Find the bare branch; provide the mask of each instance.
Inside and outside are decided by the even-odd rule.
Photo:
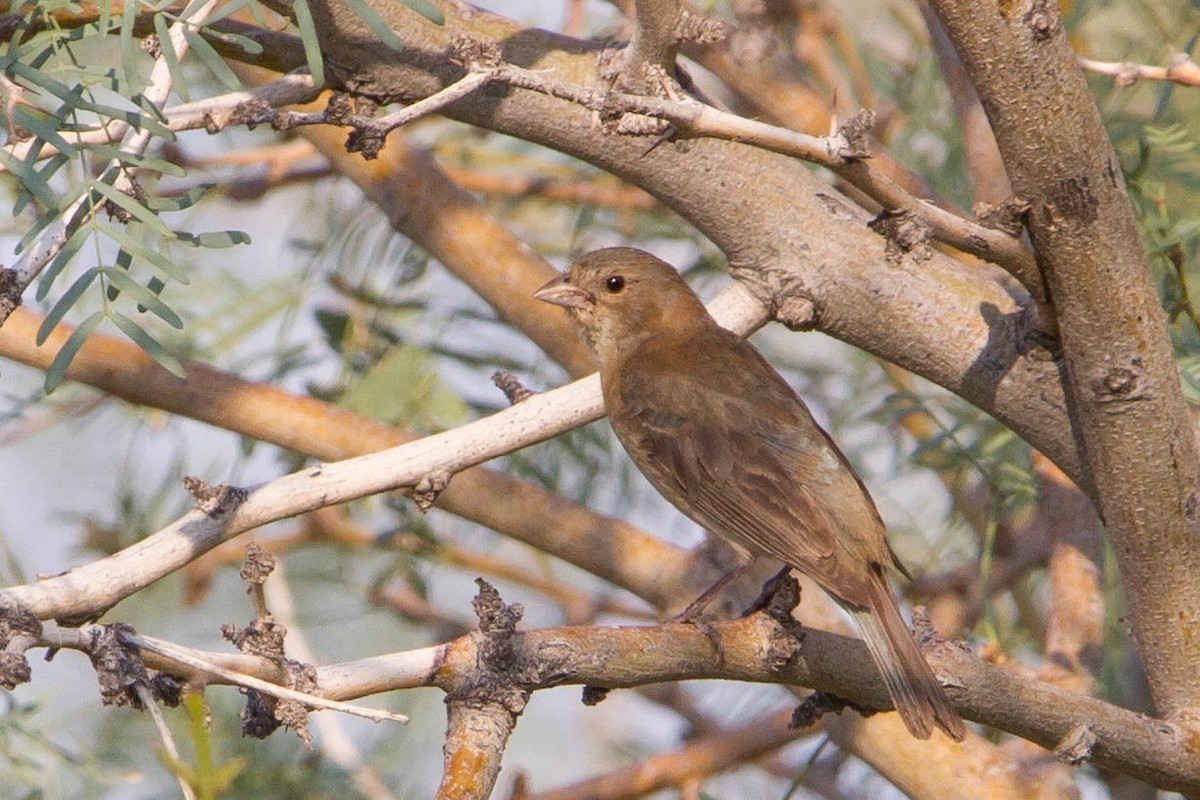
[[[808,324],[941,384],[983,408],[1047,454],[1083,487],[1091,483],[1067,425],[1060,364],[1038,333],[1028,297],[989,266],[969,268],[938,253],[915,269],[881,271],[883,240],[863,228],[864,214],[796,160],[733,142],[706,138],[654,147],[648,137],[623,135],[596,128],[588,110],[531,91],[483,96],[480,92],[446,109],[447,116],[558,149],[649,190],[730,256],[731,267],[743,276],[765,305],[775,309],[793,302],[808,304]],[[327,57],[339,64],[357,93],[384,101],[419,99],[458,79],[464,71],[441,58],[452,51],[451,37],[464,33],[504,43],[504,57],[514,64],[544,70],[563,80],[582,84],[595,75],[598,46],[520,25],[493,14],[442,7],[448,21],[444,29],[423,24],[411,13],[380,8],[391,28],[412,46],[399,53],[373,41],[368,29],[343,3],[310,3]],[[269,57],[276,61],[302,58],[301,43],[271,39]],[[796,231],[796,236],[779,237],[780,230]]]
[[[10,596],[42,618],[88,618],[108,608],[231,537],[264,524],[361,497],[399,488],[413,488],[433,473],[451,474],[598,419],[604,412],[597,374],[564,387],[530,397],[524,402],[462,427],[387,450],[334,463],[312,466],[249,490],[242,503],[213,514],[197,509],[135,545],[109,557],[34,584],[0,590],[0,597]],[[734,282],[710,305],[716,319],[743,333],[762,323],[763,310],[744,287]]]
[[[528,794],[524,800],[578,800],[583,797],[601,800],[645,795],[660,789],[670,789],[688,781],[696,781],[717,773],[744,765],[798,739],[811,734],[808,730],[797,729],[789,725],[792,714],[789,709],[757,718],[746,724],[735,728],[714,730],[674,751],[645,758],[612,772],[555,789]]]
[[[1077,61],[1085,71],[1116,78],[1117,85],[1128,86],[1140,80],[1170,81],[1181,85],[1195,87],[1200,86],[1200,66],[1195,63],[1187,53],[1177,53],[1172,57],[1170,66],[1164,67],[1142,65],[1130,62],[1102,62],[1079,56]]]
[[[94,332],[68,368],[68,377],[130,402],[169,411],[321,459],[338,460],[414,441],[418,436],[321,401],[242,379],[196,362],[185,362],[187,377],[180,380],[130,342]],[[475,468],[458,474],[440,496],[441,507],[597,574],[663,608],[696,591],[691,582],[696,572],[693,565],[665,572],[660,565],[685,559],[680,549],[657,540],[628,523],[596,513],[536,485],[488,468]],[[61,324],[42,347],[35,346],[40,317],[20,308],[0,330],[0,355],[45,370],[72,330]],[[765,312],[753,297],[743,291],[725,298],[741,297],[743,311],[725,310],[731,320],[745,315],[760,322]]]
[[[452,181],[428,153],[412,145],[396,132],[391,135],[376,164],[348,152],[340,130],[326,126],[310,126],[299,129],[299,134],[309,140],[340,174],[351,179],[386,216],[394,229],[426,250],[491,305],[503,319],[518,328],[575,377],[593,371],[594,360],[579,336],[563,334],[563,314],[532,298],[532,293],[555,274],[554,268],[522,242],[471,195]],[[269,74],[262,70],[238,67],[238,74],[249,83],[264,81]]]
[[[712,623],[724,649],[724,659],[716,653],[709,638],[691,625],[559,628],[518,632],[513,637],[516,662],[525,665],[531,688],[576,684],[617,689],[677,680],[722,679],[813,687],[872,709],[888,708],[887,695],[860,640],[806,627],[804,640],[796,650],[794,640],[763,613],[738,620]],[[1136,776],[1160,787],[1186,792],[1200,791],[1200,777],[1185,728],[1137,714],[987,662],[951,643],[925,650],[929,662],[942,677],[955,706],[965,718],[1017,734],[1052,750],[1080,724],[1089,726],[1099,742],[1090,754],[1093,764]],[[467,635],[444,646],[443,659],[421,679],[421,670],[427,670],[427,650],[383,656],[319,668],[320,683],[328,696],[349,699],[367,693],[423,685],[446,685],[472,674],[478,657],[476,639]],[[539,668],[545,671],[542,680],[536,680]]]
[[[530,682],[538,677],[530,668],[536,669],[541,664],[520,660],[516,645],[517,625],[524,612],[520,604],[505,605],[495,589],[481,579],[475,579],[480,589],[473,603],[479,622],[479,631],[471,635],[477,657],[472,668],[464,671],[442,670],[448,713],[443,776],[437,797],[441,800],[485,800],[490,796],[499,772],[506,744],[533,691]]]
[[[507,643],[512,647],[511,663],[520,665],[520,683],[530,690],[570,684],[619,689],[677,680],[721,679],[811,687],[853,701],[862,708],[887,709],[889,700],[862,641],[807,627],[801,644],[764,613],[745,618],[711,623],[724,651],[718,654],[708,636],[690,625],[606,628],[591,626],[513,632]],[[1086,727],[1095,744],[1084,755],[1098,766],[1131,775],[1163,788],[1192,794],[1200,791],[1200,783],[1187,729],[1125,710],[984,661],[956,645],[943,643],[926,649],[926,657],[947,686],[956,707],[965,718],[1013,733],[1052,750],[1074,739],[1080,726]],[[477,677],[481,643],[478,634],[470,634],[444,645],[319,667],[316,674],[325,698],[348,700],[397,689],[434,686],[450,690]],[[147,666],[216,678],[216,682],[236,682],[245,673],[266,674],[281,679],[273,662],[245,655],[208,654],[175,645],[162,646],[147,637],[129,637],[130,645],[155,644],[144,652]],[[45,635],[42,646],[85,649],[91,638],[76,630],[62,630]],[[246,666],[217,672],[212,665],[233,660]]]
[[[624,53],[625,69],[624,79],[631,89],[648,86],[651,69],[656,69],[659,74],[672,75],[679,44],[675,35],[676,27],[683,10],[681,0],[635,0],[634,33]]]
[[[382,117],[371,117],[347,112],[332,99],[323,112],[280,111],[265,103],[256,108],[241,106],[230,121],[251,125],[266,123],[281,131],[311,125],[325,125],[329,124],[352,127],[353,131],[345,147],[352,152],[358,152],[366,159],[375,159],[383,147],[387,135],[396,129],[442,109],[480,89],[495,77],[486,71],[471,71],[457,81],[432,95]],[[306,102],[311,97],[295,102]]]
[[[153,653],[172,663],[188,668],[198,675],[217,677],[233,685],[242,686],[279,699],[294,701],[312,709],[338,711],[376,722],[387,721],[407,723],[410,719],[405,715],[378,709],[365,708],[286,688],[253,676],[242,674],[197,657],[192,652],[165,641],[136,634],[126,634],[122,637],[126,643],[141,650]]]
[[[363,757],[357,746],[348,733],[341,718],[336,715],[318,714],[313,717],[312,723],[319,731],[318,746],[325,757],[349,773],[358,789],[364,797],[373,800],[390,800],[395,796],[376,770]],[[312,664],[317,661],[296,618],[294,603],[282,560],[272,574],[272,579],[263,586],[265,597],[277,618],[288,630],[288,649],[296,659]]]
[[[157,731],[167,758],[172,764],[181,764],[181,757],[173,735],[166,722],[165,716],[160,709],[152,692],[144,685],[140,683],[134,687],[141,700],[142,705],[150,715]],[[181,775],[176,775],[180,788],[181,793],[185,800],[196,800],[196,795],[188,781]]]
[[[967,175],[973,186],[975,203],[999,204],[1011,198],[1012,193],[1000,154],[983,108],[966,72],[944,30],[926,1],[917,4],[928,29],[931,45],[938,58],[951,99],[961,127],[961,140],[964,151]],[[1041,292],[1039,300],[1045,302],[1045,290],[1039,273],[1037,283]]]

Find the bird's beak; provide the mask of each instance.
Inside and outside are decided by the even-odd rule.
[[[569,283],[567,273],[563,273],[550,281],[533,293],[533,297],[539,300],[568,308],[582,309],[591,306],[596,301],[591,292]]]

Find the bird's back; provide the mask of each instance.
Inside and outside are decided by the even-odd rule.
[[[894,564],[882,523],[872,501],[846,461],[792,389],[752,346],[714,324],[685,332],[663,332],[645,341],[625,358],[601,373],[613,428],[633,460],[665,497],[702,525],[755,553],[770,555],[809,574],[842,601],[860,607],[867,603],[863,554],[882,566]]]

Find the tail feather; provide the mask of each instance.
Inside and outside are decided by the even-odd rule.
[[[914,737],[928,739],[935,725],[956,741],[961,741],[966,735],[965,725],[951,704],[944,690],[917,646],[893,596],[886,577],[880,571],[873,574],[870,587],[871,608],[850,610],[860,628],[871,655],[882,675],[890,697],[906,726]]]

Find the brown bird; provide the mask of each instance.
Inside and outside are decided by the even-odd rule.
[[[914,736],[927,739],[935,725],[957,741],[965,737],[965,727],[915,643],[896,603],[885,568],[904,570],[887,542],[885,525],[864,486],[844,456],[788,384],[751,345],[718,325],[674,268],[650,254],[631,248],[609,248],[586,254],[534,294],[539,299],[565,307],[579,323],[599,362],[604,397],[613,430],[636,465],[665,497],[690,518],[753,555],[767,554],[811,576],[854,617],[902,720]]]

